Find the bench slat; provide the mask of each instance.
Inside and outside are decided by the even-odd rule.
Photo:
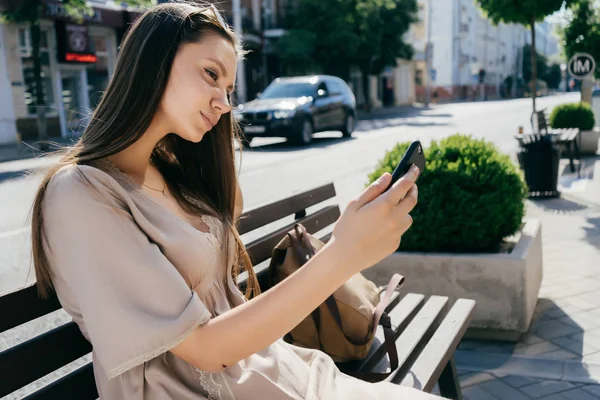
[[[273,249],[282,238],[293,228],[295,223],[302,223],[310,234],[314,233],[336,222],[340,215],[340,210],[338,206],[328,206],[306,217],[300,219],[295,222],[277,230],[267,235],[248,244],[247,249],[253,264],[256,265],[270,258]]]
[[[98,398],[98,393],[96,389],[93,367],[91,362],[83,366],[52,383],[24,398],[24,400],[44,400],[67,399],[90,400],[94,400]]]
[[[92,348],[90,344],[82,335],[77,325],[73,321],[52,330],[4,351],[0,353],[0,377],[12,377],[9,379],[0,379],[0,397],[8,394],[91,352]]]
[[[452,308],[448,313],[423,351],[401,383],[402,385],[409,386],[425,391],[429,392],[433,389],[441,374],[453,355],[455,350],[466,331],[470,322],[475,304],[474,300],[458,299]]]
[[[420,294],[408,293],[402,300],[389,314],[391,318],[395,335],[395,339],[397,339],[407,326],[424,304],[424,296]],[[377,365],[386,354],[386,350],[384,344],[385,340],[384,336],[383,329],[379,329],[376,335],[379,344],[375,348],[373,354],[369,354],[362,362],[358,370],[365,371],[374,370]]]
[[[52,293],[46,301],[38,297],[36,286],[33,284],[26,287],[17,289],[13,291],[0,296],[0,310],[2,310],[2,316],[0,319],[0,333],[62,308],[54,292]]]
[[[250,210],[241,216],[238,226],[238,230],[240,234],[246,233],[288,216],[293,215],[304,210],[309,207],[335,197],[336,195],[334,184],[332,183],[307,191],[297,194],[291,197]]]
[[[358,371],[363,364],[366,359],[376,357],[380,346],[383,347],[383,342],[384,338],[380,327],[378,327],[373,344],[366,358],[362,360],[356,360],[344,362],[337,362],[336,364],[339,369],[343,372],[348,371]],[[401,294],[395,291],[390,301],[390,302],[384,311],[391,316],[395,308],[400,302]],[[385,296],[385,292],[382,292],[381,299]],[[383,357],[383,351],[379,357]]]
[[[442,319],[444,310],[448,301],[448,297],[435,296],[431,296],[414,318],[400,335],[396,342],[396,346],[400,365],[399,369],[391,375],[391,381],[397,383],[403,379],[414,361],[418,356],[427,343]]]

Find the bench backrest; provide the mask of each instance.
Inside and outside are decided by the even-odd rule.
[[[547,117],[545,108],[542,110],[536,111],[532,119],[533,124],[533,132],[536,133],[547,133],[549,128],[548,123]]]
[[[82,335],[75,323],[70,322],[1,352],[0,359],[0,398],[11,393],[91,352],[91,346]],[[335,189],[332,183],[266,205],[257,207],[243,214],[239,224],[239,230],[242,235],[289,217],[291,221],[283,227],[272,229],[246,245],[254,266],[269,259],[273,248],[297,222],[303,223],[309,232],[315,233],[333,224],[339,218],[340,210],[337,205],[326,206],[308,214],[307,209],[335,197]],[[0,296],[0,334],[61,308],[59,301],[55,295],[46,300],[39,299],[35,286],[29,286]],[[98,397],[94,380],[92,365],[88,363],[58,380],[36,391],[27,399],[52,399],[61,398],[94,399]],[[266,268],[256,272],[262,287],[266,284]],[[244,278],[240,277],[240,286],[245,286]]]

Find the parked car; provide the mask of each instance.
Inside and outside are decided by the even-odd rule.
[[[241,125],[245,135],[245,145],[249,145],[254,137],[283,137],[295,143],[306,145],[312,141],[313,133],[322,131],[337,130],[341,131],[344,137],[351,136],[356,124],[356,98],[344,80],[337,77],[325,75],[310,76],[277,78],[254,100],[239,106],[234,110],[234,115]]]

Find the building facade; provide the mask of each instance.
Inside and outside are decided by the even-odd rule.
[[[139,14],[126,11],[118,7],[97,2],[93,4],[93,15],[85,17],[84,23],[78,24],[68,19],[61,3],[46,3],[44,10],[44,17],[41,22],[40,54],[43,95],[49,137],[66,137],[79,135],[92,110],[97,104],[114,69],[118,44],[127,27]],[[0,129],[0,143],[12,143],[20,139],[24,140],[37,138],[36,107],[33,95],[34,77],[30,26],[15,24],[1,24],[0,29],[0,96],[3,100]]]
[[[513,24],[503,24],[495,25],[483,15],[475,0],[419,0],[420,7],[423,11],[422,19],[412,29],[411,42],[417,51],[415,62],[416,69],[415,76],[417,100],[423,101],[425,97],[425,88],[428,79],[431,86],[432,100],[475,100],[501,97],[509,95],[504,85],[505,79],[510,76],[522,77],[522,49],[525,44],[531,43],[530,30],[525,26]],[[553,26],[546,21],[536,25],[537,40],[536,47],[539,53],[549,57],[558,53],[558,46]],[[427,40],[427,20],[431,21],[431,72],[426,74],[425,51]],[[431,6],[431,17],[427,18],[427,6]]]
[[[98,103],[114,70],[119,44],[130,24],[139,16],[139,12],[129,11],[108,0],[90,1],[94,14],[85,17],[84,23],[78,24],[68,19],[65,10],[59,3],[49,2],[45,4],[40,48],[41,72],[47,129],[50,139],[60,137],[76,137],[81,134],[92,111]],[[20,140],[35,140],[38,136],[35,100],[33,94],[34,81],[30,26],[11,24],[0,24],[0,144],[14,143]],[[245,60],[245,97],[251,97],[264,88],[264,77],[263,36],[261,32],[261,0],[242,0],[240,9],[245,49],[250,51]],[[216,2],[225,12],[229,23],[233,25],[232,4],[230,0]]]
[[[527,31],[523,26],[502,24],[494,25],[483,14],[474,0],[441,0],[429,1],[423,0],[423,6],[431,5],[431,59],[432,69],[429,75],[433,100],[475,100],[481,98],[497,97],[503,95],[503,83],[506,77],[520,74],[518,58],[525,41]],[[419,92],[424,92],[424,88],[420,87]],[[423,70],[420,74],[425,75]]]

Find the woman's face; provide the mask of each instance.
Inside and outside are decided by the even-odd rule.
[[[200,42],[188,43],[180,46],[174,60],[166,88],[157,115],[168,128],[170,133],[174,133],[186,140],[193,142],[199,142],[207,132],[211,130],[217,123],[222,115],[230,112],[231,108],[229,103],[228,96],[233,90],[235,82],[237,58],[233,45],[226,39],[217,33],[206,31]]]

